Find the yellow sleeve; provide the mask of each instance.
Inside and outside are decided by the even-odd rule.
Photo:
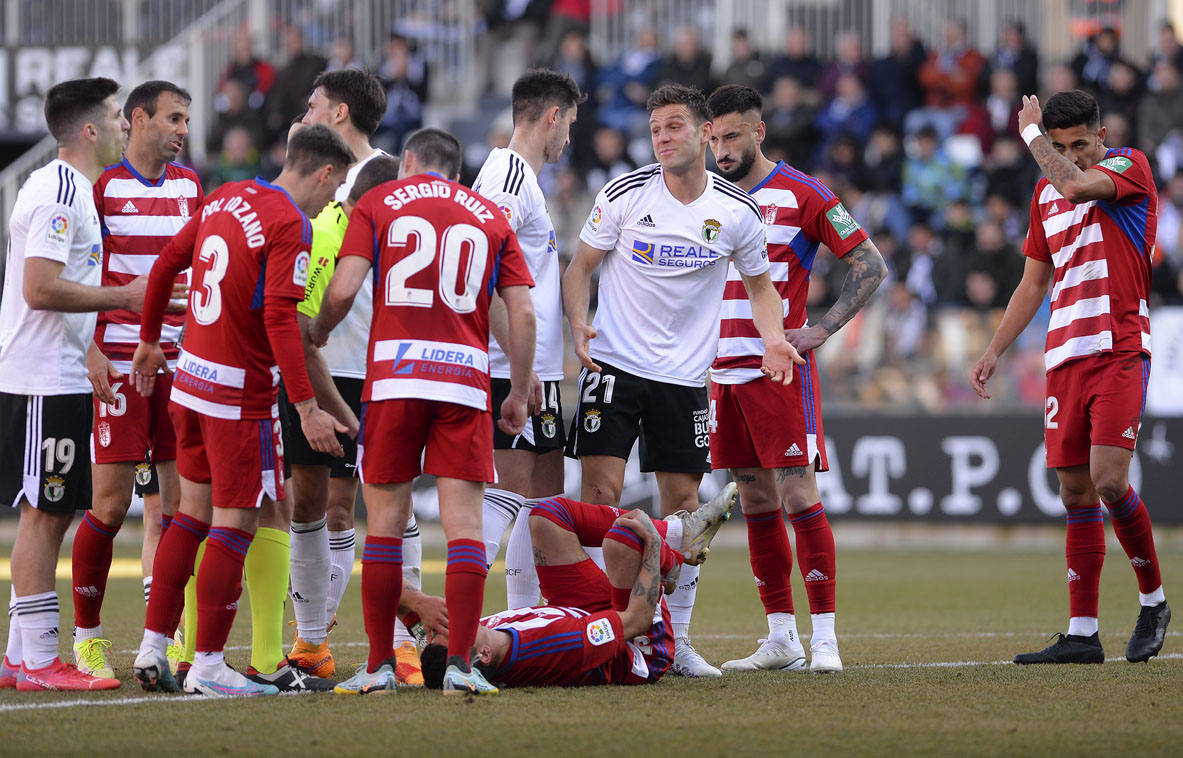
[[[312,318],[318,314],[329,281],[335,268],[335,262],[343,240],[348,219],[338,202],[333,202],[311,221],[313,232],[313,244],[310,252],[311,262],[304,299],[297,307],[298,312]]]

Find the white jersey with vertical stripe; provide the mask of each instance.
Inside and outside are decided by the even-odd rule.
[[[320,350],[332,376],[364,379],[366,375],[366,363],[373,306],[373,282],[367,279],[358,291],[350,310],[342,321],[334,330],[331,340]],[[376,148],[372,153],[351,166],[344,182],[335,193],[335,201],[340,202],[347,200],[359,173],[366,163],[379,156],[390,156],[382,150]],[[326,206],[322,213],[337,213],[331,206]]]
[[[3,293],[0,303],[0,392],[28,395],[57,395],[89,393],[93,390],[87,376],[86,353],[95,331],[96,312],[75,313],[30,309],[23,295],[26,262],[27,258],[45,258],[63,264],[60,279],[95,287],[101,285],[102,255],[101,227],[88,177],[58,158],[31,174],[18,192],[9,225]]]
[[[475,191],[499,206],[516,234],[535,284],[530,292],[534,306],[536,322],[536,342],[534,369],[541,380],[554,381],[563,379],[563,340],[559,258],[555,231],[546,207],[546,200],[533,170],[521,155],[509,148],[495,148],[485,161],[473,185]],[[510,378],[509,360],[495,338],[491,338],[489,352],[491,377]]]
[[[122,286],[138,276],[148,274],[162,249],[200,208],[204,197],[198,176],[192,169],[173,163],[166,164],[164,172],[156,181],[145,178],[125,158],[120,163],[107,167],[93,189],[103,231],[104,260],[102,282],[104,286]],[[125,310],[100,312],[94,341],[120,372],[127,374],[131,369],[131,360],[139,341],[140,314]],[[185,317],[185,313],[165,314],[160,341],[170,370],[175,370],[179,349],[178,343]],[[188,282],[187,271],[178,281]]]
[[[601,190],[579,237],[585,244],[607,252],[600,267],[597,311],[593,323],[598,335],[590,341],[590,357],[651,380],[684,386],[704,387],[708,370],[715,353],[729,258],[740,273],[751,276],[769,271],[762,216],[756,203],[747,194],[714,173],[707,172],[707,186],[700,196],[686,205],[673,196],[667,188],[660,164],[654,163],[614,179]]]
[[[1045,348],[1045,371],[1050,371],[1068,362],[1099,353],[1132,351],[1150,355],[1150,333],[1148,297],[1157,224],[1158,195],[1145,154],[1133,148],[1110,149],[1094,169],[1108,174],[1116,186],[1115,198],[1072,204],[1044,177],[1037,183],[1031,203],[1030,224],[1023,252],[1029,257],[1054,265],[1051,295],[1051,316]]]

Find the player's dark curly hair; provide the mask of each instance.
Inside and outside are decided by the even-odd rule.
[[[511,96],[513,121],[516,126],[521,120],[536,121],[551,107],[558,106],[563,112],[586,101],[587,95],[581,92],[578,85],[570,74],[547,69],[538,68],[527,71],[514,82]]]
[[[748,86],[729,84],[718,88],[707,98],[707,106],[712,118],[716,118],[731,113],[744,113],[753,109],[758,113],[762,112],[763,104],[763,99],[758,91]]]
[[[323,72],[313,81],[313,89],[322,88],[327,98],[331,101],[345,104],[349,109],[349,117],[353,124],[359,131],[368,136],[373,135],[377,130],[387,107],[387,95],[381,81],[376,75],[354,68],[347,68]]]
[[[447,646],[439,644],[427,644],[420,653],[420,660],[426,689],[442,689],[442,680],[447,667]],[[491,666],[477,660],[473,660],[472,667],[480,672],[491,683],[496,672]]]
[[[83,126],[84,121],[91,119],[100,120],[104,100],[118,91],[119,86],[114,80],[103,77],[71,80],[59,83],[50,88],[47,94],[44,109],[47,126],[51,134],[61,143],[72,141],[75,136],[74,132]]]
[[[675,83],[662,86],[652,92],[646,103],[646,110],[650,114],[658,108],[670,105],[685,105],[699,125],[711,119],[704,94],[697,88]]]
[[[1045,129],[1062,129],[1083,125],[1092,131],[1100,127],[1100,114],[1098,102],[1090,93],[1077,89],[1055,93],[1042,108],[1043,124]]]

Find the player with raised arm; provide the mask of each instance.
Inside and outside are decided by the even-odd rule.
[[[170,522],[179,502],[175,462],[175,438],[167,410],[170,373],[158,377],[163,390],[150,398],[141,397],[130,382],[131,360],[139,338],[140,314],[125,310],[100,312],[94,337],[97,350],[88,355],[95,388],[92,451],[93,505],[84,515],[71,547],[74,602],[74,658],[79,669],[97,676],[115,676],[104,654],[111,643],[104,638],[100,617],[112,558],[112,545],[131,504],[137,468],[150,454],[160,484],[162,513],[145,509],[145,525],[154,518]],[[121,161],[106,168],[93,190],[103,232],[103,285],[119,286],[149,272],[160,251],[198,210],[204,198],[197,173],[174,162],[188,133],[190,94],[169,81],[148,81],[132,89],[122,112],[131,125],[128,146]],[[167,314],[161,333],[169,370],[175,370],[184,312]],[[151,574],[145,575],[145,589],[150,588]],[[188,278],[183,273],[177,283],[183,286]]]
[[[331,676],[336,667],[326,638],[349,582],[355,560],[354,508],[357,496],[356,441],[344,435],[339,439],[346,454],[339,458],[315,452],[303,438],[293,410],[281,394],[281,412],[284,418],[285,449],[292,471],[291,593],[298,633],[288,657],[318,676]],[[321,73],[314,82],[302,123],[328,125],[344,139],[359,160],[350,168],[335,197],[336,203],[347,203],[360,172],[374,159],[391,157],[369,144],[386,108],[386,91],[374,74],[351,68]],[[329,344],[321,351],[332,381],[354,415],[360,414],[372,304],[372,286],[367,282]],[[329,206],[313,219],[314,253],[310,277],[315,276],[320,285],[310,287],[298,311],[309,320],[316,316],[342,241],[347,220],[340,207]],[[416,645],[402,626],[396,627],[396,674],[402,684],[422,684]],[[421,539],[412,514],[404,538],[404,573],[412,583],[420,587]]]
[[[794,382],[787,388],[771,382],[760,373],[762,349],[751,315],[751,307],[737,271],[729,273],[717,355],[711,370],[710,433],[712,467],[730,469],[738,485],[747,531],[751,565],[769,626],[769,636],[750,657],[724,662],[722,670],[792,670],[805,668],[804,650],[797,633],[790,580],[793,554],[781,511],[787,509],[797,542],[797,558],[808,596],[812,622],[810,669],[819,672],[842,671],[835,631],[836,552],[833,534],[821,503],[814,471],[828,470],[820,409],[821,397],[814,351],[865,306],[887,271],[884,260],[867,235],[826,185],[782,162],[771,162],[761,150],[766,128],[761,118],[763,99],[755,89],[726,84],[707,98],[713,124],[710,144],[720,173],[757,201],[765,223],[771,278],[784,304],[785,335],[806,360],[795,368]],[[821,243],[850,269],[836,302],[815,326],[807,323],[806,300],[812,263]]]
[[[582,232],[579,247],[563,278],[563,297],[577,355],[583,363],[576,414],[572,422],[568,453],[582,462],[582,500],[613,505],[619,502],[626,460],[639,433],[641,471],[656,471],[662,515],[696,509],[701,475],[710,470],[706,376],[715,351],[730,258],[750,295],[754,320],[764,348],[761,370],[775,382],[791,383],[798,353],[784,337],[781,300],[770,279],[760,207],[745,193],[704,167],[711,127],[704,97],[697,89],[671,84],[654,91],[647,103],[656,162],[617,178],[602,188]],[[672,670],[686,676],[721,676],[693,648],[688,637],[699,569],[686,569],[669,603],[678,648]],[[593,324],[587,324],[592,272],[600,268],[598,307]]]
[[[119,160],[129,128],[115,97],[119,84],[105,77],[61,82],[48,90],[44,109],[48,129],[58,143],[58,157],[29,176],[18,193],[10,221],[0,318],[0,418],[6,420],[0,432],[0,495],[6,503],[21,510],[10,562],[12,578],[7,648],[0,666],[0,689],[39,690],[86,690],[118,688],[118,679],[92,676],[59,659],[59,602],[55,587],[55,572],[62,539],[76,511],[91,508],[91,473],[86,459],[93,409],[87,355],[93,344],[97,312],[115,309],[139,310],[143,303],[145,279],[138,278],[122,286],[101,287],[103,257],[101,228],[92,190],[106,166]]]
[[[256,529],[264,499],[277,503],[284,498],[276,389],[281,373],[307,436],[318,450],[342,454],[335,433],[347,427],[317,406],[306,370],[296,311],[306,284],[311,236],[308,214],[318,212],[332,197],[354,156],[330,128],[307,127],[291,137],[283,170],[274,183],[258,179],[227,184],[210,196],[201,211],[162,252],[151,272],[139,343],[132,364],[138,391],[151,396],[158,371],[167,363],[158,341],[168,282],[191,264],[193,279],[184,345],[177,364],[169,409],[177,435],[181,506],[158,550],[143,639],[134,665],[136,677],[146,689],[177,689],[164,659],[168,636],[180,615],[184,587],[201,539],[209,536],[197,578],[198,618],[195,661],[184,682],[185,691],[219,697],[276,694],[278,685],[257,683],[225,665],[223,651],[241,591],[244,562]]]
[[[483,528],[488,564],[496,559],[502,536],[519,511],[527,513],[535,501],[563,494],[565,433],[559,387],[564,361],[560,264],[555,231],[536,175],[545,164],[557,162],[568,142],[579,104],[586,99],[571,75],[538,68],[524,74],[514,83],[512,96],[514,128],[508,147],[492,149],[473,185],[473,189],[499,206],[517,236],[536,286],[530,292],[535,311],[538,344],[535,351],[534,371],[542,385],[542,400],[521,434],[509,436],[494,426],[494,457],[497,475],[496,485],[485,490],[483,506]],[[506,551],[506,577],[508,608],[537,605],[538,591],[527,518],[517,518]],[[493,336],[490,346],[490,373],[492,377],[492,405],[496,422],[500,402],[509,392],[509,365],[500,341],[505,339],[503,305],[494,297],[490,314]]]
[[[422,129],[406,138],[398,181],[380,185],[365,195],[354,208],[336,269],[310,334],[319,346],[348,311],[358,290],[372,276],[375,302],[370,337],[358,462],[368,511],[368,533],[363,550],[362,598],[369,649],[368,663],[336,691],[358,695],[396,687],[392,638],[402,581],[402,538],[411,509],[412,480],[422,472],[436,475],[442,524],[448,541],[445,589],[451,634],[445,692],[496,693],[468,661],[480,613],[487,571],[481,525],[481,501],[485,483],[493,480],[492,431],[488,376],[489,302],[495,287],[506,304],[512,389],[501,406],[501,429],[510,435],[523,431],[534,344],[534,317],[528,289],[533,284],[516,238],[497,206],[455,183],[460,170],[461,148],[455,137],[438,129]]]
[[[1044,175],[1036,185],[1031,204],[1024,274],[985,353],[972,369],[971,383],[981,398],[990,399],[986,384],[996,370],[998,359],[1032,320],[1051,288],[1051,316],[1045,350],[1046,387],[1045,436],[1048,467],[1056,471],[1067,516],[1066,552],[1070,608],[1067,634],[1042,651],[1016,655],[1015,663],[1102,663],[1105,657],[1098,633],[1099,584],[1106,546],[1101,501],[1108,507],[1115,532],[1135,571],[1141,609],[1126,651],[1127,661],[1143,662],[1160,652],[1171,614],[1166,601],[1147,508],[1128,480],[1129,468],[1141,422],[1150,367],[1148,297],[1157,224],[1158,195],[1146,156],[1134,148],[1107,148],[1097,100],[1084,91],[1074,90],[1054,94],[1042,110],[1036,96],[1024,97],[1019,117],[1021,133]]]

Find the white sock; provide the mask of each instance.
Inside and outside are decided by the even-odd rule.
[[[403,578],[417,589],[421,589],[422,585],[421,571],[422,557],[422,541],[419,528],[412,512],[403,536]],[[397,647],[407,640],[415,644],[415,639],[402,621],[397,619],[394,626],[393,645]]]
[[[1165,593],[1161,584],[1157,589],[1148,594],[1139,593],[1140,603],[1143,606],[1148,606],[1153,607],[1165,601]]]
[[[91,639],[103,637],[101,624],[93,628],[84,628],[75,626],[73,636],[75,642]]]
[[[488,488],[485,492],[482,505],[483,540],[485,545],[487,565],[492,565],[498,555],[500,544],[506,530],[522,508],[525,498],[520,494],[500,489]]]
[[[533,506],[542,499],[528,499],[522,506],[514,523],[506,548],[506,564],[505,573],[508,608],[536,607],[540,601],[540,586],[534,562],[532,541],[529,523]]]
[[[142,582],[143,588],[143,595],[146,606],[150,596],[150,592],[152,584],[152,576],[150,575],[143,578]]]
[[[326,623],[331,620],[336,613],[348,585],[356,558],[355,553],[356,536],[354,528],[340,531],[329,531],[330,558],[331,564],[330,581],[326,599]]]
[[[41,669],[51,664],[58,658],[60,609],[58,597],[55,591],[22,597],[15,597],[15,615],[19,616],[21,636],[21,652],[24,666],[29,669]]]
[[[9,662],[19,667],[22,661],[22,642],[19,618],[15,613],[16,600],[15,589],[10,584],[10,600],[8,613],[9,617],[9,628],[5,655]]]
[[[224,664],[224,655],[223,651],[218,651],[214,652],[196,652],[194,659],[194,667],[200,666],[203,667],[219,667]]]
[[[666,543],[674,552],[682,554],[683,526],[681,519],[675,519],[668,522],[667,532],[665,538]],[[684,567],[683,571],[688,567]]]
[[[769,630],[769,640],[791,646],[801,644],[797,629],[795,614],[775,612],[767,614],[767,618]]]
[[[290,548],[290,591],[293,609],[297,624],[297,636],[314,646],[323,643],[327,635],[326,627],[328,619],[325,614],[329,589],[331,567],[328,531],[326,525],[326,519],[322,518],[313,522],[292,522]]]
[[[1069,621],[1068,635],[1088,637],[1098,632],[1099,625],[1097,617],[1071,617]]]
[[[687,637],[697,591],[700,567],[687,564],[682,567],[676,591],[666,597],[675,637]]]
[[[829,613],[823,613],[811,614],[812,627],[811,640],[811,645],[824,641],[832,642],[836,643],[835,626],[835,614],[831,612]]]
[[[167,647],[170,641],[169,638],[162,634],[145,628],[139,650],[141,652],[150,651],[155,653],[158,657],[163,658],[166,656]]]

